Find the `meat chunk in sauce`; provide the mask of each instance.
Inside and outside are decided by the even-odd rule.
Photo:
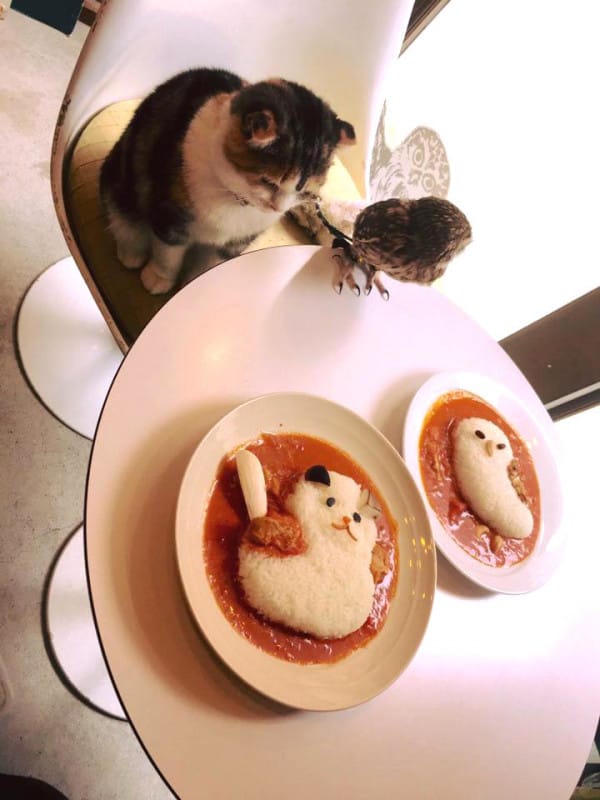
[[[518,463],[516,459],[513,459],[508,466],[508,476],[512,485],[522,502],[529,503],[529,501],[521,475],[519,469]]]
[[[379,543],[377,541],[373,548],[371,560],[370,569],[375,585],[379,584],[384,579],[391,567],[391,561],[389,552]]]
[[[253,545],[273,549],[280,555],[296,555],[302,553],[306,548],[300,524],[292,515],[281,513],[270,509],[266,516],[256,518],[251,521],[244,535],[247,541]]]

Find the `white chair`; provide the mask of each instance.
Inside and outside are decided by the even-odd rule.
[[[69,84],[55,131],[51,165],[52,189],[58,218],[73,258],[51,267],[32,286],[23,301],[18,320],[17,341],[22,363],[30,382],[44,404],[74,430],[91,439],[105,395],[122,356],[165,299],[150,298],[140,289],[138,278],[109,264],[111,244],[107,236],[95,259],[84,252],[83,239],[103,235],[96,216],[96,231],[88,230],[90,196],[92,160],[82,161],[81,132],[96,114],[117,102],[141,98],[167,77],[196,65],[223,66],[253,81],[276,74],[305,84],[329,101],[338,114],[354,123],[358,143],[340,156],[359,193],[366,197],[370,154],[386,90],[386,77],[399,53],[414,0],[381,0],[367,7],[361,0],[305,0],[302,4],[286,0],[276,3],[223,0],[219,3],[184,0],[106,0],[86,41]],[[110,120],[86,146],[98,164],[122,122]],[[74,169],[72,161],[75,151],[81,159]]]
[[[371,152],[393,62],[399,55],[414,0],[381,0],[367,5],[361,0],[280,0],[276,4],[260,0],[106,0],[84,45],[67,90],[55,130],[51,164],[52,189],[56,210],[71,256],[46,270],[34,283],[21,304],[17,327],[17,344],[25,373],[42,402],[64,423],[84,436],[92,438],[104,399],[124,354],[148,321],[167,299],[147,296],[134,273],[118,268],[97,200],[98,167],[130,117],[136,101],[172,74],[196,66],[224,67],[250,80],[279,76],[305,84],[330,103],[340,117],[353,122],[358,144],[339,154],[355,194],[366,196]],[[57,563],[53,571],[51,608],[60,608],[60,596],[72,593],[74,581],[86,593],[84,570],[74,557],[71,570]],[[77,659],[72,659],[73,640],[68,631],[57,631],[55,622],[48,620],[57,659],[80,693]],[[78,553],[83,544],[81,528],[65,552]],[[287,233],[281,231],[267,243],[285,243]],[[109,713],[115,713],[106,676]]]

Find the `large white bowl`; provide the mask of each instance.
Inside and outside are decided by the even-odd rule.
[[[191,459],[182,483],[176,515],[176,549],[179,572],[190,608],[203,634],[220,657],[240,678],[265,695],[286,705],[307,710],[332,710],[350,707],[371,699],[395,681],[413,658],[423,637],[431,613],[436,581],[436,558],[429,520],[422,498],[402,458],[382,434],[355,413],[323,398],[299,393],[277,393],[256,398],[236,408],[219,421],[201,441]],[[384,626],[368,644],[333,664],[300,664],[283,661],[258,648],[241,636],[223,615],[209,584],[205,570],[203,524],[209,496],[222,457],[241,444],[265,433],[295,432],[306,434],[326,440],[345,452],[366,471],[385,500],[397,524],[399,567],[397,586]]]

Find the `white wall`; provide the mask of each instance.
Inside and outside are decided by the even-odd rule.
[[[498,339],[600,285],[600,44],[600,1],[561,2],[554,0],[452,0],[398,61],[388,101],[387,145],[393,147],[417,125],[427,125],[438,132],[447,149],[451,170],[450,197],[471,219],[475,241],[449,268],[440,288]]]

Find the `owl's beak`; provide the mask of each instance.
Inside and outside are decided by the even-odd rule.
[[[494,443],[492,440],[488,439],[485,443],[485,449],[487,453],[490,457],[493,455],[494,451]]]

